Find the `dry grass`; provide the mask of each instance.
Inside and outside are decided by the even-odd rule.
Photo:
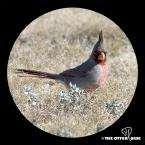
[[[107,18],[94,12],[87,10],[70,8],[72,9],[63,9],[46,14],[33,21],[19,36],[14,45],[9,58],[8,71],[8,80],[11,93],[16,104],[22,113],[28,120],[41,129],[52,134],[67,137],[80,137],[93,134],[104,129],[116,121],[121,116],[128,106],[134,94],[137,82],[137,76],[138,74],[136,58],[132,46],[127,38],[120,28]],[[108,62],[110,70],[109,78],[106,87],[102,89],[98,88],[93,94],[80,94],[77,102],[77,94],[72,102],[72,98],[65,98],[69,96],[67,94],[63,99],[60,93],[62,90],[66,93],[73,90],[66,90],[64,85],[54,80],[26,77],[18,77],[14,71],[17,68],[21,68],[39,70],[54,73],[59,73],[67,69],[77,66],[86,60],[89,56],[94,45],[98,38],[98,32],[103,29],[104,39],[104,45],[108,52]]]

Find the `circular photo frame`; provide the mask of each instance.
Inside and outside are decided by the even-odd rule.
[[[62,137],[77,138],[91,135],[101,131],[113,124],[117,120],[120,118],[128,107],[134,95],[137,84],[138,76],[138,68],[136,56],[130,41],[122,30],[112,21],[103,15],[87,9],[77,8],[63,8],[46,13],[30,23],[20,34],[14,44],[9,57],[7,72],[8,83],[11,94],[16,105],[22,114],[35,126],[48,133]]]

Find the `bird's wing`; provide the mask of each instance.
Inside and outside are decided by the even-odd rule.
[[[62,76],[73,77],[82,77],[86,76],[88,72],[92,69],[92,62],[89,60],[86,61],[78,66],[74,68],[69,69],[61,73]]]
[[[85,71],[81,71],[78,69],[71,69],[67,70],[61,73],[60,75],[64,76],[65,77],[81,77],[86,75],[86,72]]]

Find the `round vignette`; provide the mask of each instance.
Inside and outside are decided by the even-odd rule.
[[[34,125],[42,130],[51,134],[63,137],[72,137],[70,138],[82,137],[94,134],[103,130],[111,125],[120,118],[129,105],[133,97],[136,88],[138,75],[138,70],[136,57],[130,42],[124,33],[116,24],[106,17],[101,14],[86,9],[78,8],[63,8],[65,9],[60,9],[49,12],[32,21],[20,34],[15,43],[10,54],[8,64],[8,75],[7,73],[9,88],[15,103],[23,115]],[[88,96],[83,94],[77,98],[78,94],[74,91],[78,90],[77,86],[71,85],[71,89],[67,90],[64,85],[54,80],[29,77],[18,77],[14,69],[21,68],[38,70],[53,73],[59,73],[70,68],[78,66],[88,58],[92,49],[98,38],[99,31],[103,30],[104,41],[105,41],[103,46],[107,48],[107,57],[110,70],[109,77],[106,85],[104,89],[97,88],[95,92]],[[67,94],[72,93],[73,90],[75,93],[73,99]],[[74,103],[72,106],[72,100]]]

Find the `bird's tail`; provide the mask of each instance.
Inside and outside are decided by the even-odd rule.
[[[16,73],[19,74],[27,74],[31,75],[35,77],[44,78],[57,79],[59,78],[59,75],[57,74],[53,74],[45,72],[38,71],[32,70],[20,69],[16,69]],[[22,77],[24,76],[20,75],[18,76]]]

